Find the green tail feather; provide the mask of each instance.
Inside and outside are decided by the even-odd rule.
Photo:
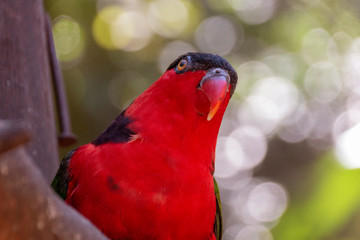
[[[214,232],[217,240],[221,240],[222,238],[222,232],[223,228],[222,221],[222,211],[221,207],[220,194],[218,186],[216,181],[215,178],[213,178],[214,182],[214,188],[216,200],[216,212],[214,226]]]

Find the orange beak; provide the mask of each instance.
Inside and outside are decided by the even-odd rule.
[[[230,81],[230,77],[228,73],[224,70],[220,68],[216,68],[208,71],[206,75],[202,79],[199,86],[199,90],[202,90],[210,101],[210,109],[207,118],[208,122],[213,118],[219,109],[229,90]]]

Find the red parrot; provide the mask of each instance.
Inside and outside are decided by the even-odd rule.
[[[81,146],[69,153],[63,160],[52,184],[53,188],[64,198],[66,202],[87,218],[112,240],[141,240],[145,239],[168,240],[193,239],[198,240],[221,239],[221,212],[219,195],[216,184],[213,178],[216,141],[222,118],[237,82],[237,73],[226,60],[217,55],[191,52],[178,57],[168,68],[163,75],[129,105],[111,124],[104,132],[91,143]]]

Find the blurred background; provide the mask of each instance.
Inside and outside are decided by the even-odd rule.
[[[51,16],[57,53],[62,66],[70,107],[74,131],[79,137],[78,146],[91,141],[138,95],[154,82],[178,55],[191,51],[211,52],[224,56],[238,72],[239,78],[238,86],[226,113],[220,132],[216,160],[216,175],[221,192],[225,227],[223,240],[302,240],[306,239],[353,240],[360,238],[360,58],[360,2],[355,0],[204,0],[200,1],[180,0],[45,0],[45,7]],[[71,149],[61,149],[62,156]]]

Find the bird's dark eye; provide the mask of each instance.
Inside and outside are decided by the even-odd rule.
[[[177,68],[178,71],[182,71],[187,66],[188,62],[186,59],[183,59],[178,63]]]

